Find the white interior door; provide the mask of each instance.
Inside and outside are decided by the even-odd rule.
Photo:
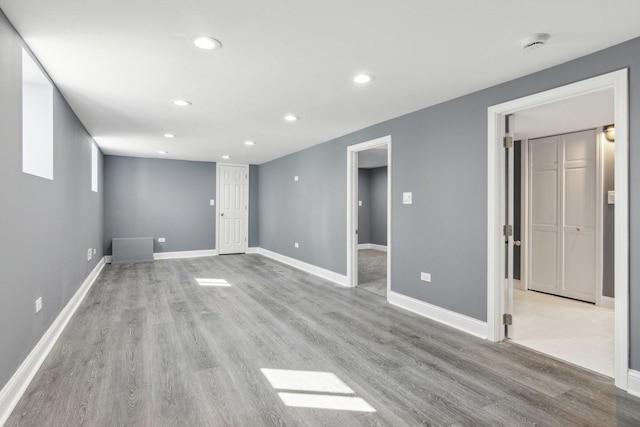
[[[218,187],[219,225],[218,229],[219,235],[219,254],[223,254],[246,253],[247,243],[248,203],[248,166],[244,165],[218,165]]]
[[[596,219],[598,206],[597,199],[597,142],[595,129],[569,134],[536,139],[529,142],[530,177],[529,182],[530,211],[529,220],[529,289],[578,299],[595,303],[598,254],[597,237],[598,227]]]

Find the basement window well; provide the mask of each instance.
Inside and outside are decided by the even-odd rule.
[[[48,179],[53,181],[53,87],[51,83],[27,51],[23,49],[22,54],[22,140],[23,156],[22,160],[23,172],[29,174]]]

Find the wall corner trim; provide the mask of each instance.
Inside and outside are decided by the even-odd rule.
[[[640,397],[640,371],[629,369],[628,372],[628,385],[627,392],[632,395]]]
[[[201,257],[216,256],[218,255],[218,251],[215,249],[210,250],[200,250],[188,251],[168,252],[164,252],[154,253],[154,260],[176,259]]]
[[[342,286],[348,286],[346,276],[299,260],[262,248],[257,248],[258,252],[257,253],[262,255],[306,272],[332,282]]]
[[[388,295],[388,303],[446,325],[483,339],[488,339],[488,327],[487,323],[437,306],[423,301],[391,291]]]
[[[80,287],[60,313],[39,341],[4,387],[0,392],[0,426],[5,423],[53,347],[99,275],[105,264],[104,256],[89,274]]]

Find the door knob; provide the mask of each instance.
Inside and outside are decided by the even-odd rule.
[[[220,216],[224,216],[224,213],[221,213]]]
[[[521,247],[521,241],[519,240],[515,240],[514,243],[514,245],[519,247],[520,245]]]
[[[581,228],[580,227],[576,227],[576,231],[581,231]]]

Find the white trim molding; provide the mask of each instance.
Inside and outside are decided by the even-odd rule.
[[[391,291],[388,295],[388,302],[391,304],[438,322],[470,334],[483,339],[487,339],[488,330],[487,323],[443,308],[414,298]]]
[[[342,286],[347,286],[347,277],[338,273],[304,262],[263,248],[258,248],[257,253],[264,256],[288,265],[306,272],[332,282]]]
[[[628,387],[627,392],[632,395],[640,397],[640,371],[633,370],[629,369],[628,372]]]
[[[72,297],[30,353],[0,392],[0,426],[4,424],[9,417],[30,383],[76,311],[99,275],[105,264],[104,256],[89,274],[80,287]]]
[[[154,253],[154,260],[176,259],[187,258],[205,257],[212,256],[217,256],[219,252],[215,249],[210,250],[202,250],[186,251],[170,252],[166,252]]]
[[[600,304],[597,304],[598,306],[609,309],[615,309],[615,298],[605,296],[601,296],[600,300]]]
[[[257,247],[248,247],[246,253],[249,254],[258,254],[259,252],[259,248]]]
[[[487,162],[487,307],[488,340],[499,341],[504,338],[504,327],[502,327],[502,318],[506,301],[504,295],[505,247],[502,231],[505,221],[504,217],[506,196],[505,191],[505,163],[502,140],[505,116],[555,102],[605,90],[614,90],[614,121],[616,129],[615,142],[615,182],[616,198],[615,221],[615,339],[615,385],[623,390],[627,390],[629,358],[629,163],[629,107],[628,68],[627,68],[488,107]]]
[[[358,250],[365,249],[370,249],[385,252],[387,252],[387,246],[383,245],[368,243],[364,243],[362,244],[358,244]]]

